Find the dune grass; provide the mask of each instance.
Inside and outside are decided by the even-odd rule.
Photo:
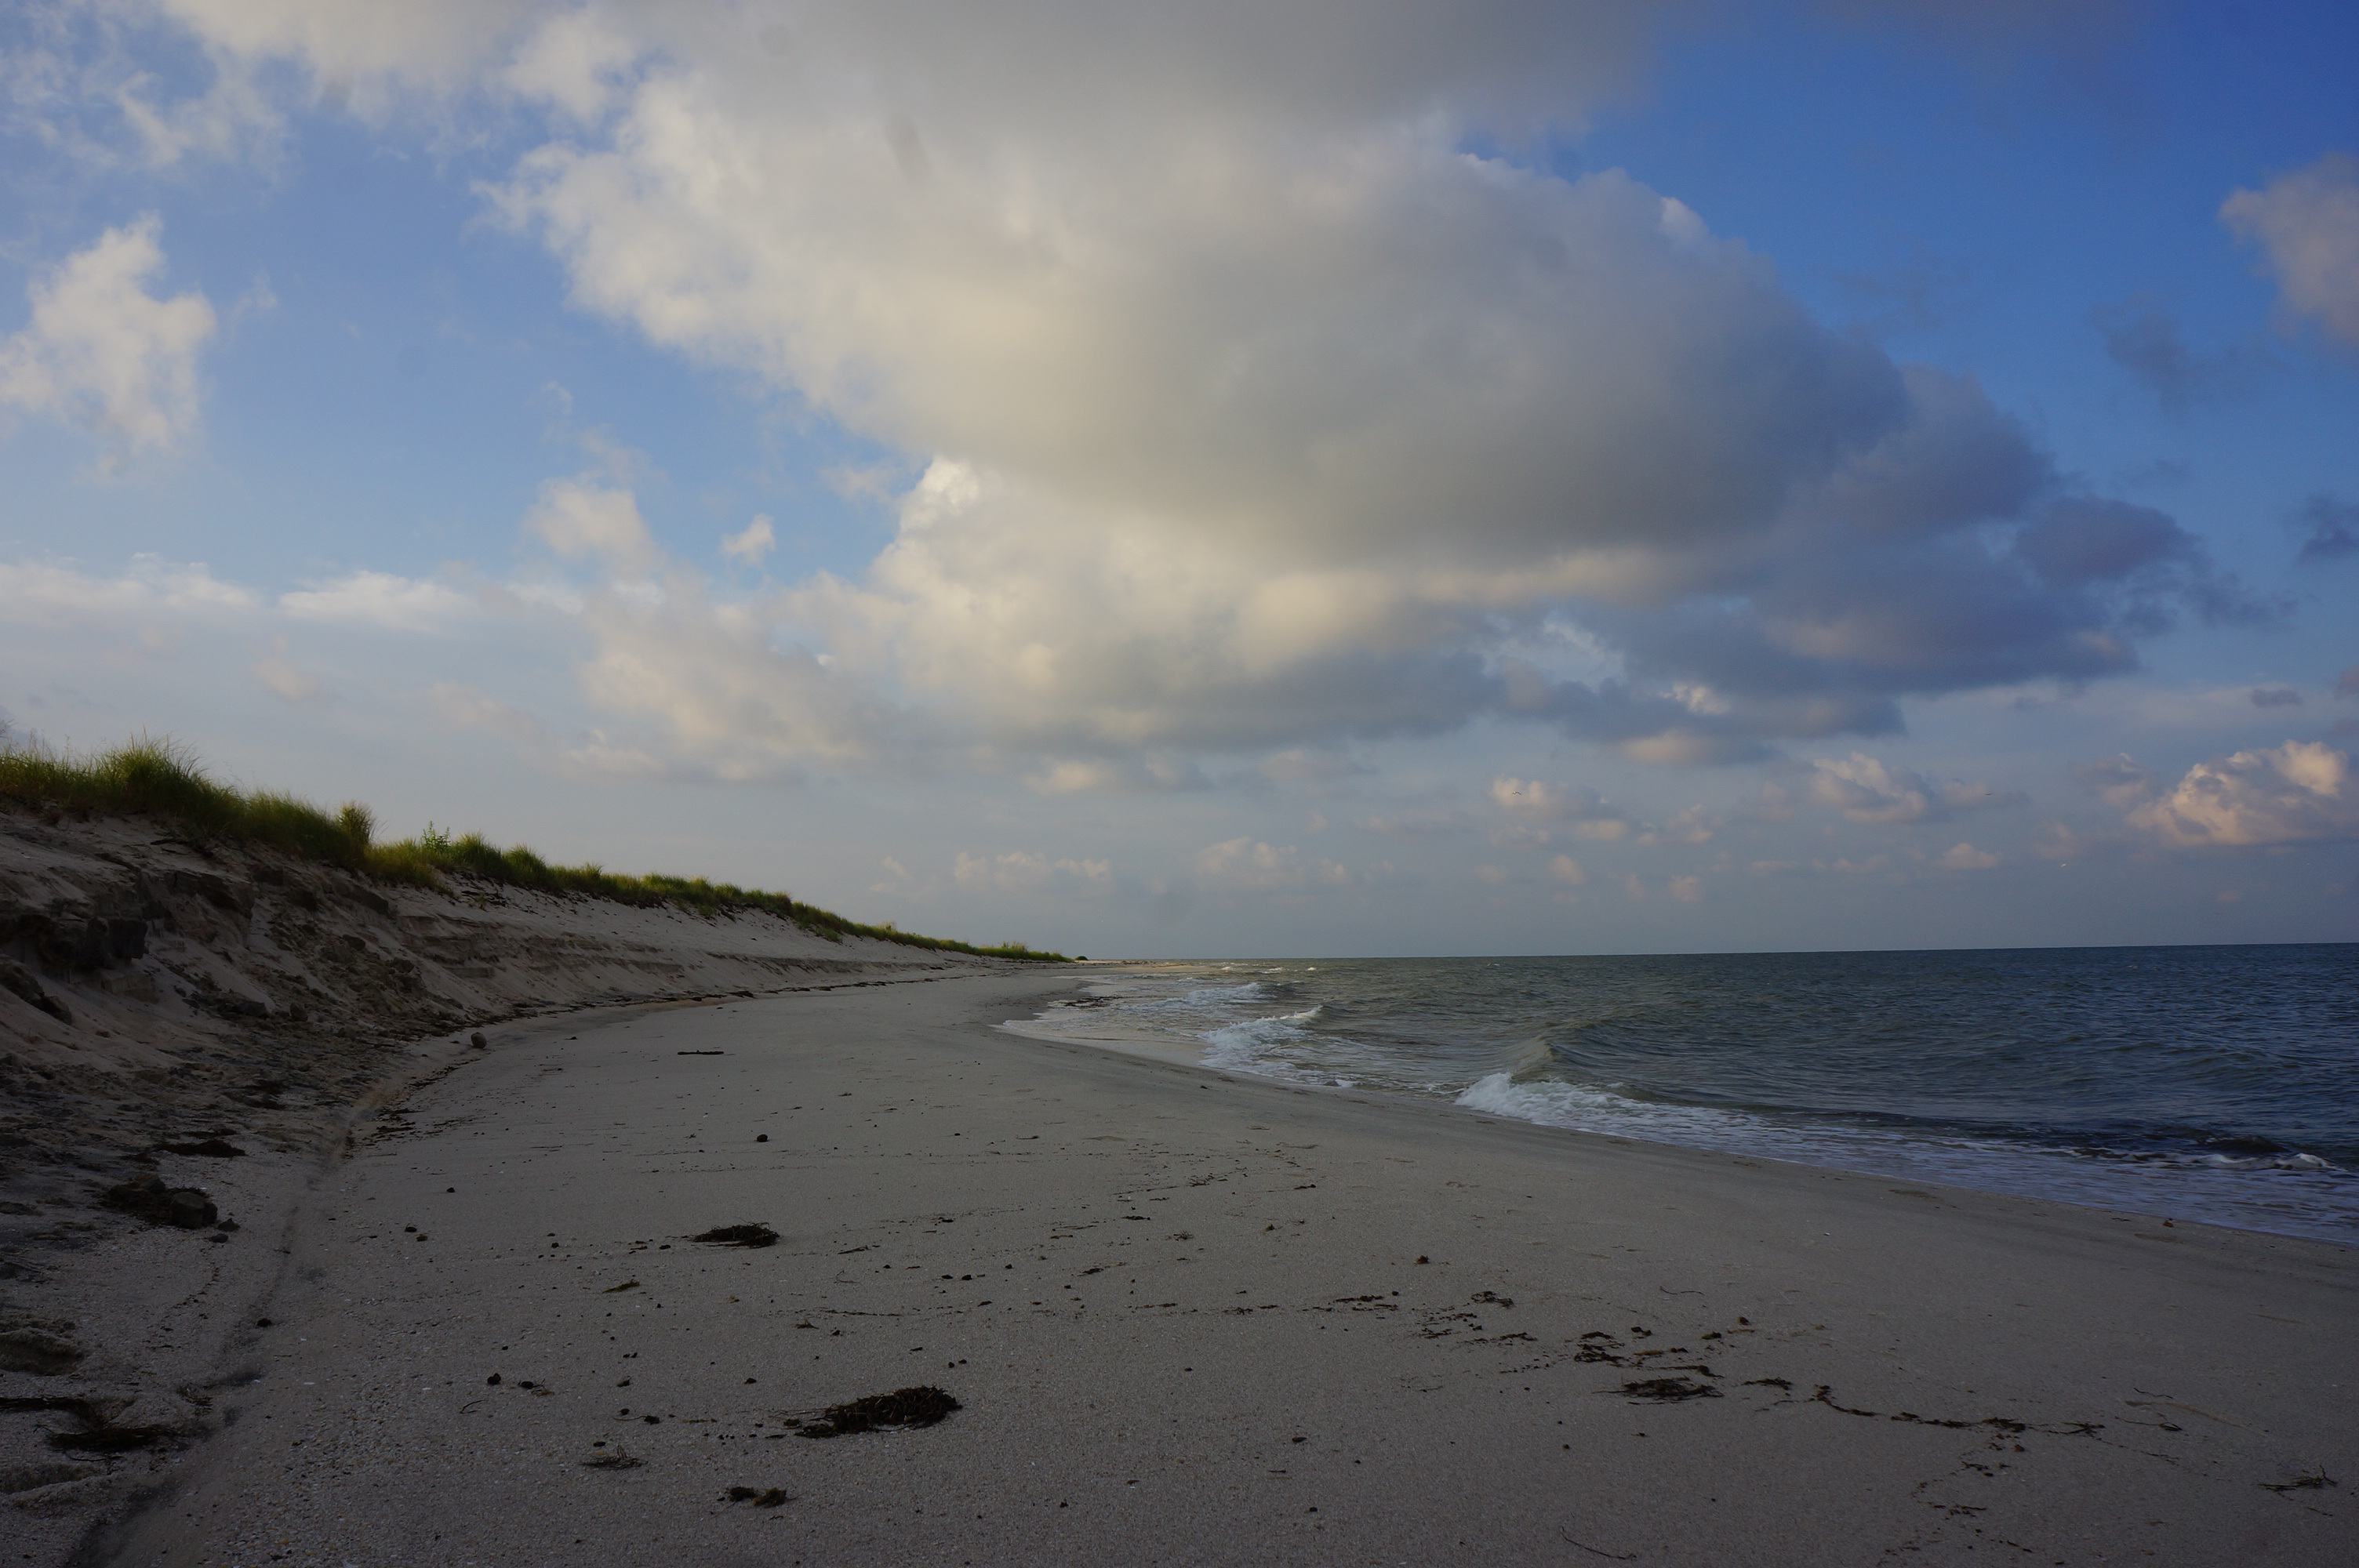
[[[138,816],[158,820],[197,843],[218,840],[266,846],[384,882],[441,889],[453,875],[549,892],[596,898],[641,907],[669,904],[712,916],[756,909],[788,920],[832,941],[853,935],[928,949],[1027,960],[1063,961],[1063,956],[1014,942],[988,947],[860,923],[788,896],[698,878],[612,874],[598,865],[556,866],[522,846],[502,849],[473,833],[457,837],[433,827],[411,839],[375,843],[374,813],[363,804],[346,803],[333,812],[283,793],[245,790],[210,778],[190,750],[168,739],[142,738],[104,752],[82,757],[37,744],[0,744],[0,801],[34,810],[62,810],[82,815]]]

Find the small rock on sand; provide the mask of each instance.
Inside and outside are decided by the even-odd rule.
[[[157,1224],[167,1224],[188,1229],[200,1229],[215,1224],[220,1217],[216,1206],[202,1190],[191,1187],[168,1187],[160,1177],[147,1174],[109,1188],[101,1197],[106,1206]]]

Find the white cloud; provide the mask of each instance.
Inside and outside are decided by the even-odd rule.
[[[359,0],[155,0],[158,8],[193,32],[220,60],[291,58],[304,63],[320,81],[344,96],[357,92],[364,104],[380,101],[394,86],[453,87],[493,59],[495,47],[535,10],[544,8],[539,0],[406,0],[395,5]],[[580,27],[581,24],[561,14],[549,24],[552,28]]]
[[[1941,855],[1934,863],[1943,869],[1954,871],[1974,871],[1993,869],[2001,863],[2001,856],[1996,853],[1978,850],[1970,843],[1962,841]]]
[[[1198,881],[1209,890],[1225,892],[1326,892],[1350,887],[1353,880],[1348,869],[1331,860],[1310,860],[1292,846],[1276,847],[1244,836],[1202,849],[1194,856],[1193,866]]]
[[[524,524],[559,556],[570,560],[596,558],[621,573],[644,573],[655,561],[656,550],[631,492],[583,479],[552,479],[542,483],[537,503]]]
[[[585,126],[600,118],[614,105],[640,46],[592,9],[554,15],[529,34],[504,70],[504,84],[523,96],[549,102]]]
[[[1847,760],[1815,759],[1809,789],[1812,800],[1838,810],[1854,822],[1879,825],[1910,824],[1936,820],[1957,812],[2020,803],[2019,793],[1996,789],[1988,784],[1959,781],[1937,782],[1911,770],[1893,766],[1856,751]]]
[[[1554,879],[1570,886],[1582,886],[1588,881],[1587,873],[1578,861],[1566,855],[1559,854],[1552,859],[1549,866],[1549,873]]]
[[[2309,166],[2277,176],[2259,190],[2239,189],[2222,206],[2221,219],[2242,238],[2259,243],[2278,282],[2285,306],[2294,313],[2316,319],[2330,336],[2359,348],[2359,157],[2331,152]]]
[[[575,6],[343,0],[162,0],[219,61],[291,60],[367,111],[428,91],[451,116],[500,94],[556,109],[559,131],[494,186],[500,214],[549,244],[580,304],[687,358],[753,373],[922,476],[899,500],[897,536],[865,572],[723,608],[658,560],[622,483],[552,481],[530,524],[555,550],[654,585],[583,599],[592,692],[746,768],[927,744],[970,747],[1055,789],[1126,787],[1194,751],[1332,751],[1362,739],[1442,732],[1495,712],[1671,764],[1765,755],[1781,741],[1896,730],[1900,696],[2132,668],[2131,626],[2158,625],[2155,604],[2222,587],[2183,546],[2132,595],[2122,575],[2044,576],[2010,536],[2059,486],[2047,457],[1970,379],[1910,366],[1812,319],[1764,261],[1676,199],[1612,169],[1565,179],[1476,148],[1530,147],[1633,82],[1666,5],[1625,0],[1131,7],[1035,0],[984,11],[919,0]],[[1614,674],[1540,669],[1526,657],[1543,626],[1569,625]],[[1622,831],[1602,816],[1571,819],[1587,838]]]
[[[773,23],[769,12],[677,7],[633,19],[646,48],[603,132],[537,151],[500,193],[504,211],[556,249],[582,302],[687,355],[760,373],[853,430],[931,467],[902,508],[900,537],[860,582],[828,582],[804,609],[875,677],[961,711],[1003,743],[1079,752],[1135,746],[1277,747],[1452,727],[1483,711],[1516,711],[1657,761],[1701,762],[1758,752],[1769,739],[1893,727],[1893,694],[2129,667],[2101,579],[2046,584],[1972,529],[2019,517],[2049,480],[2045,460],[1970,382],[1913,368],[1811,322],[1758,260],[1669,199],[1612,171],[1565,181],[1462,150],[1543,102],[1575,104],[1621,74],[1635,11],[1507,7],[1482,23],[1440,8],[1311,7],[1286,27],[1189,7],[1144,22],[1157,47],[1114,42],[1090,11],[1045,5],[984,21],[926,7],[816,5]],[[1501,652],[1539,619],[1583,600],[1623,608],[1605,640],[1643,666],[1623,685],[1518,681]]]
[[[776,544],[773,520],[766,514],[756,516],[744,530],[723,537],[721,546],[723,555],[749,568],[758,568]]]
[[[1618,842],[1633,831],[1635,825],[1628,816],[1595,792],[1580,786],[1556,787],[1540,781],[1502,776],[1493,779],[1490,791],[1492,800],[1502,810],[1533,822],[1568,822],[1575,838],[1605,842]]]
[[[1053,795],[1088,792],[1123,794],[1158,794],[1206,789],[1211,782],[1191,762],[1153,755],[1112,761],[1060,761],[1027,776],[1026,783],[1039,793]]]
[[[215,577],[204,563],[176,564],[142,553],[117,577],[99,577],[63,567],[40,564],[0,564],[0,611],[17,623],[43,625],[95,624],[122,630],[155,617],[221,624],[243,622],[262,601],[250,590]]]
[[[1693,845],[1700,845],[1710,841],[1719,830],[1722,824],[1718,816],[1700,804],[1683,808],[1642,839],[1647,842],[1658,838],[1668,838]]]
[[[1690,875],[1670,879],[1668,883],[1668,890],[1670,896],[1676,902],[1692,903],[1701,902],[1702,895],[1701,876]]]
[[[2167,794],[2129,812],[2127,821],[2175,846],[2263,846],[2359,840],[2359,782],[2354,779],[2350,757],[2320,741],[2289,741],[2277,748],[2245,751],[2198,763]]]
[[[29,324],[0,344],[0,406],[83,426],[112,445],[135,450],[169,446],[193,432],[199,418],[198,354],[217,329],[216,314],[202,294],[191,291],[165,300],[147,293],[147,285],[164,265],[159,221],[152,216],[107,232],[31,286]]]
[[[295,620],[343,625],[367,625],[386,629],[414,632],[438,631],[480,609],[474,597],[447,583],[363,569],[311,588],[280,594],[277,606]]]

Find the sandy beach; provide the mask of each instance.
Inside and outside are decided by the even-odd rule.
[[[1549,1130],[1349,1091],[1309,1091],[995,1030],[1072,979],[1069,972],[981,976],[513,1022],[465,1062],[360,1127],[277,1237],[245,1235],[223,1250],[277,1249],[277,1279],[226,1336],[212,1400],[221,1429],[81,1562],[148,1564],[1630,1563],[1666,1564],[1962,1563],[2347,1563],[2359,1312],[2352,1253],[2322,1244]],[[961,1407],[936,1425],[808,1439],[826,1407],[911,1387],[939,1387]],[[771,1227],[777,1243],[749,1249],[687,1239],[739,1223]]]

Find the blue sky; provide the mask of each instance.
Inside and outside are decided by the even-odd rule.
[[[920,929],[1109,955],[1536,952],[2340,939],[2359,935],[2359,216],[2358,25],[2343,8],[1919,5],[1071,7],[1041,0],[984,18],[938,5],[161,3],[12,9],[0,214],[0,703],[16,735],[79,748],[168,731],[230,774],[581,860],[734,878]]]

